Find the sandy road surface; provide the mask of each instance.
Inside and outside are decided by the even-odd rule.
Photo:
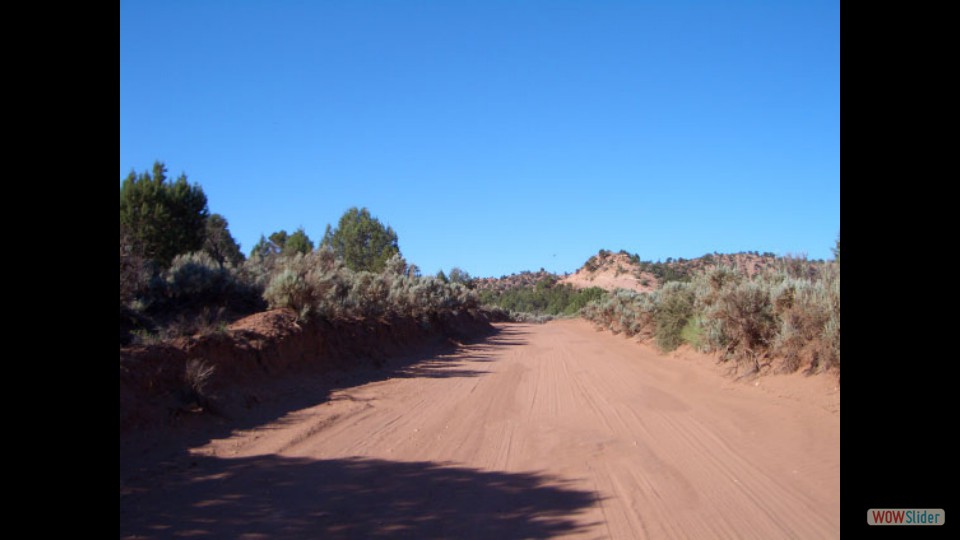
[[[578,320],[536,325],[504,325],[494,338],[413,366],[403,376],[337,391],[324,403],[290,413],[276,421],[189,449],[183,463],[121,491],[121,535],[126,537],[265,538],[288,537],[354,537],[537,538],[566,535],[586,538],[828,538],[839,537],[840,414],[806,402],[779,397],[724,378],[705,365],[664,357],[619,336],[596,332],[588,323]]]

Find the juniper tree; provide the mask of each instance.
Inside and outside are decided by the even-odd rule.
[[[243,262],[244,258],[239,245],[230,232],[226,218],[219,214],[212,214],[206,219],[205,238],[203,246],[203,251],[210,255],[222,268],[226,262],[235,266]]]
[[[284,245],[281,251],[286,255],[293,255],[297,253],[307,254],[313,251],[314,245],[301,226],[292,234],[287,237]]]
[[[138,174],[134,170],[125,178],[120,188],[120,227],[128,234],[134,250],[144,257],[155,261],[164,267],[168,266],[176,255],[201,250],[205,239],[208,210],[206,196],[198,184],[188,184],[186,175],[182,174],[173,182],[167,182],[167,167],[158,160],[153,166],[153,174],[146,172]]]
[[[355,271],[364,271],[381,272],[390,258],[399,253],[397,235],[390,226],[385,226],[365,208],[360,209],[353,207],[346,211],[340,219],[337,228],[324,235],[323,246],[328,242],[338,257],[342,259],[347,267]]]

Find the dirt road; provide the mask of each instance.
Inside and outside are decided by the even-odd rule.
[[[121,492],[121,537],[331,538],[350,537],[538,538],[565,535],[588,538],[839,538],[840,413],[724,378],[706,364],[665,357],[620,336],[595,331],[587,322],[576,320],[537,325],[506,325],[491,339],[409,367],[401,376],[336,391],[323,403],[289,413],[279,420],[192,448],[179,462],[158,465],[160,472],[132,481]]]

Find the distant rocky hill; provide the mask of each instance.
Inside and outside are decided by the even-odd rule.
[[[669,258],[665,261],[642,261],[639,256],[622,250],[616,253],[606,250],[600,250],[598,254],[593,256],[576,272],[560,280],[561,283],[568,283],[578,288],[597,286],[606,289],[624,288],[639,291],[652,291],[667,281],[687,279],[698,272],[721,265],[733,267],[750,276],[775,263],[778,259],[773,253],[744,252],[733,254],[709,254],[693,259]]]
[[[817,262],[803,259],[777,257],[774,253],[745,252],[730,254],[711,253],[693,259],[669,258],[664,261],[643,261],[639,256],[622,250],[617,252],[602,249],[595,255],[590,257],[581,268],[571,274],[559,275],[541,270],[537,272],[527,271],[498,278],[478,278],[473,281],[474,287],[480,291],[488,290],[501,291],[523,287],[532,287],[544,279],[550,279],[560,284],[569,284],[576,288],[599,287],[608,290],[620,288],[642,291],[653,291],[668,281],[688,279],[697,273],[721,265],[736,268],[750,277],[766,268],[775,265],[790,264],[813,269]]]
[[[635,255],[631,255],[624,251],[614,253],[601,249],[598,254],[588,259],[584,265],[574,273],[563,278],[560,283],[567,283],[577,288],[598,287],[608,290],[620,288],[641,291],[650,291],[656,289],[660,282],[655,274]]]

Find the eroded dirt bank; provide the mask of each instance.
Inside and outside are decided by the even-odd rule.
[[[472,339],[490,334],[493,329],[482,314],[467,312],[421,321],[409,318],[389,318],[366,321],[326,321],[318,318],[299,323],[291,310],[274,310],[253,315],[236,322],[222,332],[198,337],[181,338],[165,344],[123,348],[120,352],[120,432],[180,423],[203,407],[212,414],[233,418],[243,415],[273,393],[273,385],[291,375],[308,376],[339,370],[348,371],[370,367],[381,367],[388,359],[408,357],[412,354],[450,346],[458,340]],[[196,363],[195,370],[209,370],[200,391],[195,387],[197,375],[188,376],[188,364]]]
[[[582,320],[535,325],[504,324],[492,338],[406,364],[389,379],[362,376],[349,388],[317,388],[324,400],[291,403],[280,418],[207,437],[165,461],[133,468],[121,466],[121,536],[128,537],[268,538],[401,536],[408,537],[538,538],[565,535],[588,538],[826,538],[839,537],[840,411],[790,394],[734,382],[703,362],[665,357],[625,339],[598,331]],[[306,379],[291,401],[311,391]]]

